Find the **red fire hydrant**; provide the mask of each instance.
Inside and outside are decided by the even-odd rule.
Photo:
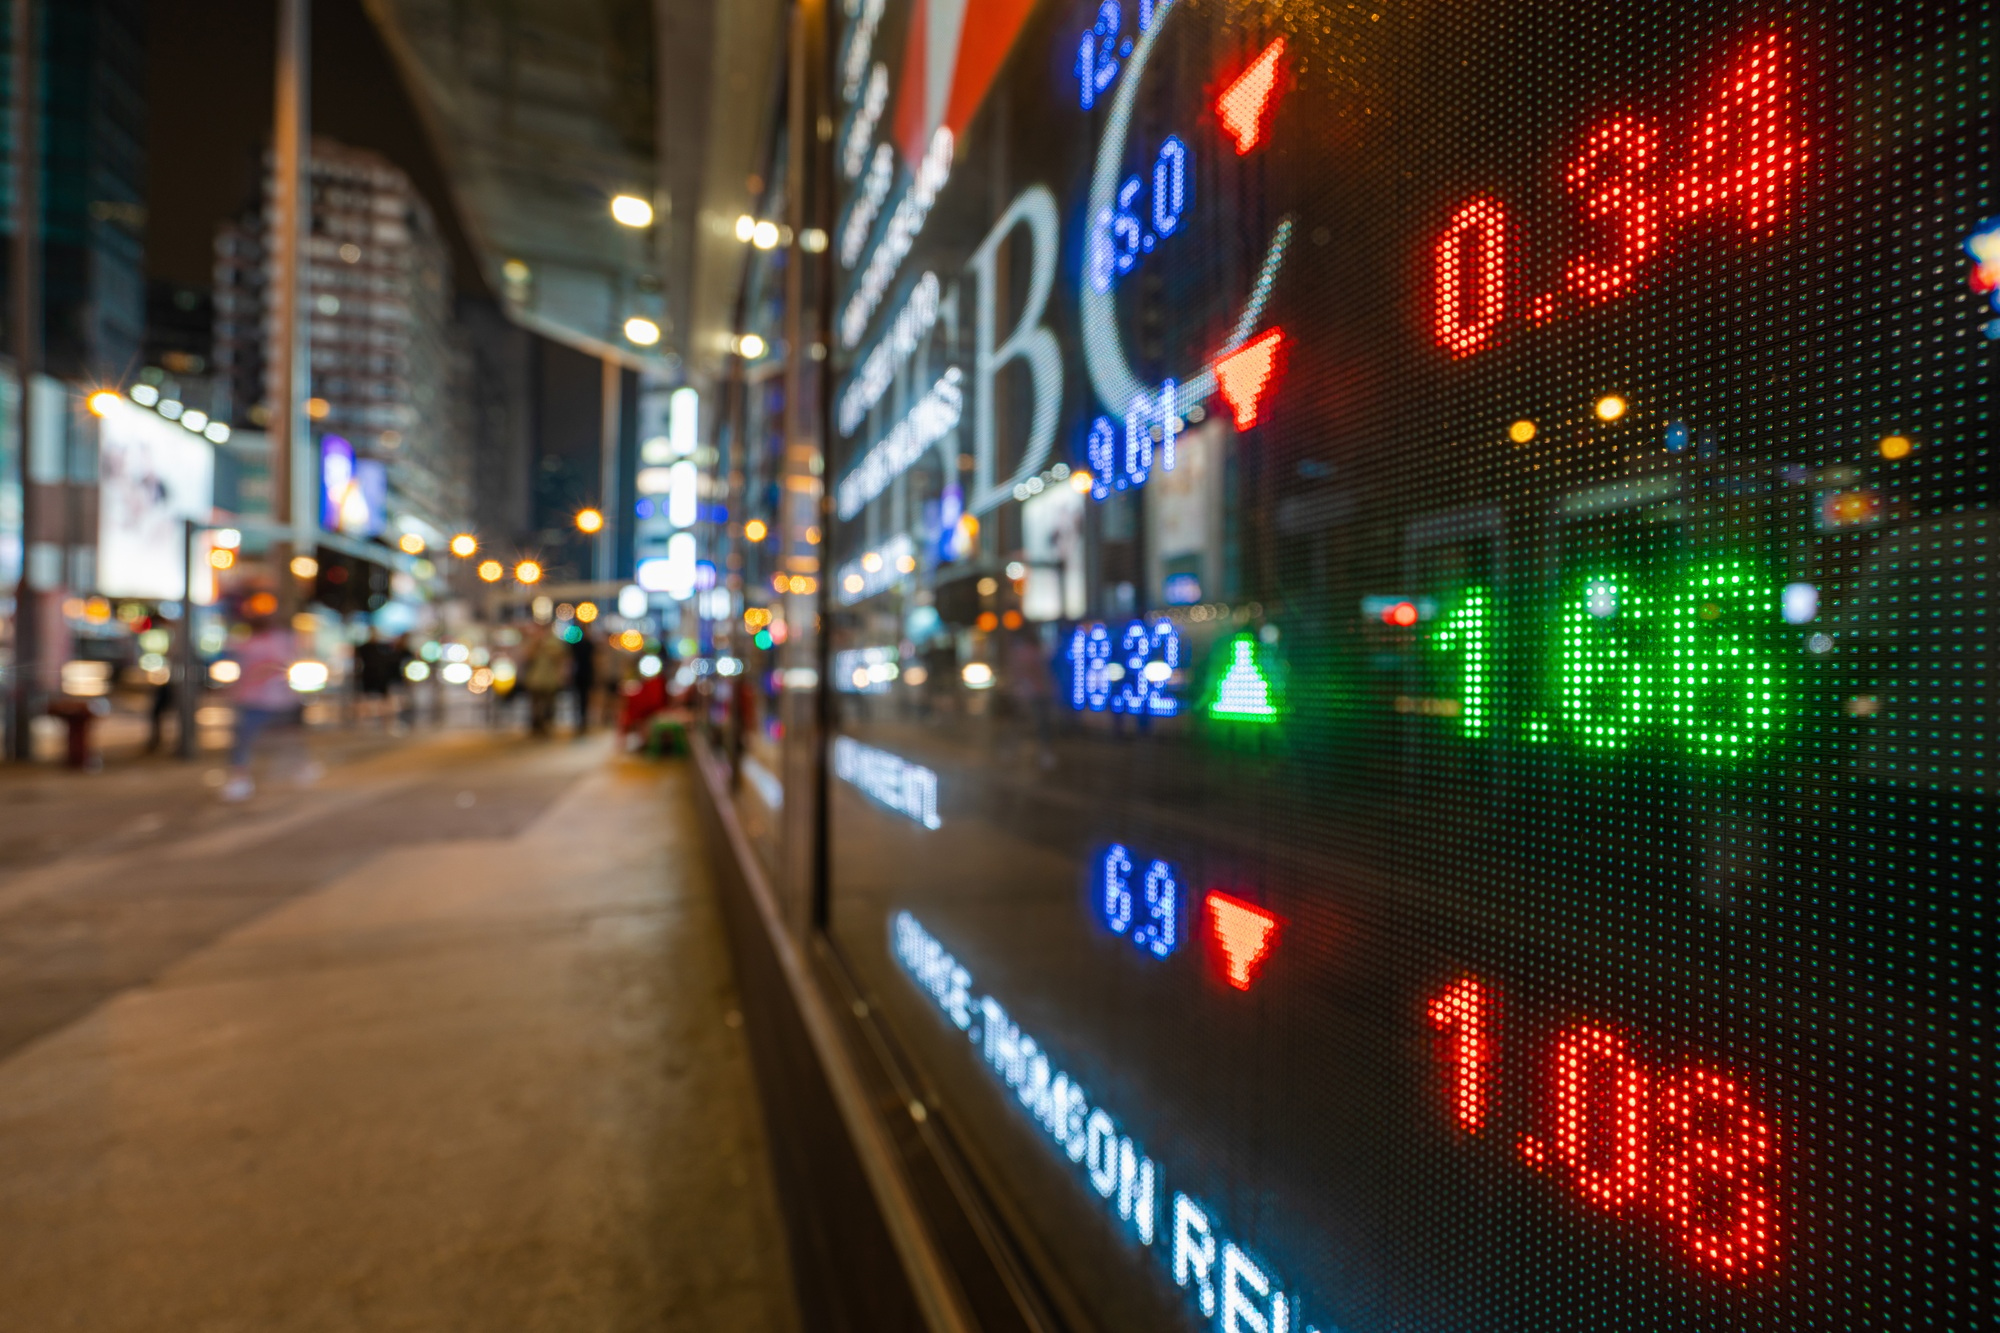
[[[93,725],[95,720],[109,712],[109,701],[101,698],[89,699],[62,697],[50,701],[47,708],[49,715],[62,719],[67,727],[66,764],[76,770],[93,770],[97,760],[93,745]]]

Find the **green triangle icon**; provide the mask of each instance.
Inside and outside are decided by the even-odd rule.
[[[1278,712],[1272,701],[1271,687],[1256,659],[1253,641],[1247,636],[1241,636],[1232,641],[1233,656],[1227,671],[1218,684],[1208,714],[1215,718],[1260,722],[1275,722]]]

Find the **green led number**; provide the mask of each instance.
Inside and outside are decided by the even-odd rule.
[[[1461,734],[1475,738],[1487,736],[1489,727],[1488,666],[1490,597],[1484,586],[1467,589],[1452,612],[1440,623],[1434,637],[1435,647],[1457,656],[1459,664],[1458,698],[1459,704],[1458,724]]]
[[[1628,746],[1651,720],[1656,678],[1646,655],[1643,634],[1650,616],[1647,600],[1623,578],[1596,574],[1584,580],[1577,593],[1562,609],[1559,710],[1570,731],[1588,747],[1613,750]]]
[[[1771,586],[1739,561],[1719,561],[1697,567],[1683,583],[1670,608],[1671,667],[1669,677],[1672,721],[1681,740],[1694,754],[1721,759],[1738,759],[1770,736],[1780,706],[1777,665],[1758,643],[1751,627],[1771,624],[1778,613]]]

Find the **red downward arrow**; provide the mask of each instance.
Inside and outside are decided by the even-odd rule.
[[[1229,895],[1213,891],[1205,898],[1211,933],[1224,955],[1226,981],[1235,989],[1247,991],[1274,945],[1281,922],[1275,915]]]
[[[1237,429],[1246,430],[1258,421],[1262,398],[1275,386],[1280,370],[1280,355],[1285,344],[1282,329],[1271,329],[1259,337],[1218,360],[1214,368],[1220,392],[1232,409]]]

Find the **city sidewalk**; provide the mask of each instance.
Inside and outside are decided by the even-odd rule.
[[[739,1014],[683,770],[614,758],[605,740],[543,743],[444,735],[334,772],[323,789],[266,811],[137,847],[99,847],[0,878],[0,1324],[25,1330],[180,1330],[793,1330],[796,1320]]]

